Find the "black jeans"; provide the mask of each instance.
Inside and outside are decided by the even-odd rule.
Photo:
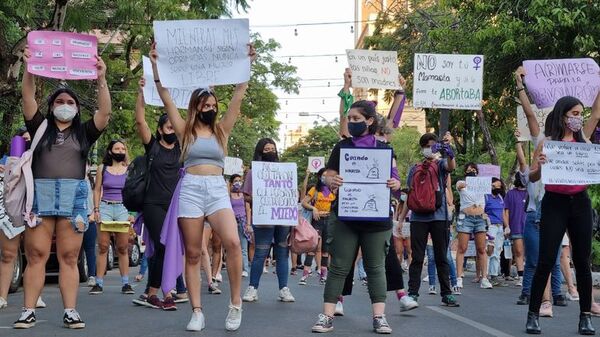
[[[539,259],[533,279],[529,312],[539,312],[545,287],[550,273],[556,261],[556,256],[565,232],[567,230],[572,246],[572,257],[576,273],[577,287],[580,297],[579,303],[581,312],[590,312],[592,297],[592,280],[590,263],[592,232],[592,211],[591,202],[586,191],[573,195],[567,195],[550,192],[546,192],[541,204],[540,240]]]
[[[435,262],[438,274],[438,278],[441,289],[441,297],[452,294],[449,279],[449,266],[447,256],[447,252],[449,241],[449,231],[448,222],[444,221],[437,221],[425,222],[411,221],[411,237],[412,259],[409,270],[408,295],[418,296],[419,294],[424,257],[426,250],[428,235],[431,235],[433,245]]]
[[[165,250],[165,246],[160,241],[160,236],[165,218],[168,210],[169,205],[149,204],[144,204],[143,212],[144,216],[145,228],[148,232],[154,246],[154,254],[149,262],[149,267],[148,271],[149,275],[148,280],[148,285],[153,288],[160,288],[161,284]]]

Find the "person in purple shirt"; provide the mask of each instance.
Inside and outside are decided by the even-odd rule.
[[[494,247],[488,263],[488,274],[494,287],[503,284],[499,277],[500,273],[500,266],[501,254],[503,247],[504,237],[510,233],[510,230],[507,223],[504,223],[504,200],[505,194],[504,185],[500,179],[494,177],[492,180],[492,195],[485,195],[485,212],[488,216],[489,221],[488,235],[494,238],[490,245]]]

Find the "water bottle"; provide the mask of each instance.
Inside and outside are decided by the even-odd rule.
[[[512,259],[512,244],[511,240],[505,239],[503,245],[505,259]]]

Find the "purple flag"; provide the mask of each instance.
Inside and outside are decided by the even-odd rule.
[[[181,188],[181,184],[186,171],[183,167],[180,171],[180,178],[173,194],[170,205],[163,224],[160,241],[165,247],[165,251],[161,287],[163,292],[167,293],[175,288],[176,280],[183,271],[183,264],[184,248],[178,223],[179,204],[178,204]]]

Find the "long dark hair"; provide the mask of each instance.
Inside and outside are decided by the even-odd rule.
[[[368,127],[368,133],[372,135],[376,134],[379,126],[376,109],[376,102],[364,100],[361,100],[356,102],[351,105],[351,109],[357,109],[359,113],[360,113],[367,119],[373,119],[373,123]]]
[[[111,140],[108,145],[105,152],[102,162],[103,166],[112,166],[113,162],[113,158],[111,155],[112,150],[115,144],[119,143],[123,144],[126,149],[126,144],[121,140]]]
[[[71,128],[71,137],[75,137],[80,146],[80,153],[83,159],[85,158],[89,149],[90,145],[84,135],[84,130],[81,121],[81,108],[79,100],[75,92],[68,88],[64,87],[58,89],[48,97],[47,103],[48,107],[46,118],[48,122],[47,128],[41,139],[41,145],[35,150],[36,156],[44,145],[50,152],[52,147],[56,142],[57,135],[59,131],[56,125],[53,110],[54,102],[60,94],[65,93],[72,97],[76,104],[77,112],[72,121]],[[32,139],[35,135],[31,135]]]
[[[564,118],[567,112],[577,105],[584,107],[584,104],[577,98],[570,96],[564,96],[557,101],[551,113],[549,114],[547,120],[551,123],[546,123],[545,130],[545,136],[557,141],[561,141],[564,137],[565,131],[565,125]],[[577,142],[585,142],[585,138],[581,129],[577,132],[573,132],[573,136]]]
[[[263,138],[258,141],[258,142],[255,148],[253,159],[253,161],[263,161],[263,152],[264,148],[267,144],[271,144],[275,146],[275,152],[277,156],[277,161],[279,161],[279,159],[276,145],[274,141],[270,138]]]
[[[165,113],[163,113],[159,118],[158,120],[156,133],[155,136],[156,140],[159,141],[162,139],[162,135],[160,134],[159,130],[163,128],[163,127],[169,119],[168,120],[168,115]]]

